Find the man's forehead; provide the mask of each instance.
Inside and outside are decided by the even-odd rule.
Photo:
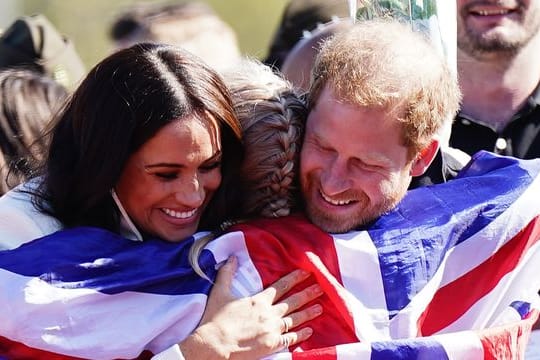
[[[369,103],[364,99],[355,99],[349,94],[340,94],[332,84],[326,84],[320,93],[311,111],[317,110],[317,105],[322,104],[333,107],[338,106],[341,108],[346,108],[360,112],[366,113],[377,114],[387,117],[395,118],[396,121],[401,121],[400,119],[404,116],[406,105],[403,100],[399,101],[394,101],[383,104],[379,103]]]

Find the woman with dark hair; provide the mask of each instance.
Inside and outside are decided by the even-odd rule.
[[[136,241],[144,241],[151,237],[179,243],[199,230],[212,230],[237,211],[239,200],[238,190],[233,183],[237,178],[242,158],[241,129],[235,114],[229,92],[219,76],[196,57],[178,48],[164,45],[142,44],[115,53],[94,67],[68,101],[52,130],[49,152],[36,178],[11,191],[0,199],[0,248],[11,249],[59,230],[83,226],[98,227]],[[302,329],[287,331],[317,315],[312,308],[295,311],[318,295],[305,290],[283,299],[278,299],[289,289],[306,278],[306,274],[298,271],[286,276],[263,292],[246,299],[234,300],[227,293],[235,262],[231,260],[225,264],[218,277],[201,322],[193,334],[179,344],[183,352],[194,357],[219,358],[226,350],[231,357],[236,349],[246,358],[260,357],[307,338],[311,333]],[[283,317],[293,319],[285,327]],[[193,256],[189,261],[196,265],[197,259]],[[230,306],[235,300],[243,306]],[[216,336],[227,332],[227,337]],[[201,334],[209,336],[201,340]]]
[[[138,222],[137,231],[158,234],[168,241],[180,241],[194,232],[204,210],[213,216],[205,216],[201,228],[206,229],[217,226],[224,220],[225,210],[235,209],[235,187],[227,186],[236,175],[242,156],[241,131],[231,106],[226,88],[215,73],[201,64],[199,60],[175,49],[145,45],[120,52],[104,61],[92,71],[74,94],[54,130],[37,203],[41,211],[48,212],[68,227],[85,225],[101,227],[114,231],[118,231],[120,212],[114,201],[121,203],[132,218],[151,188],[152,183],[145,183],[146,188],[139,188],[137,170],[142,166],[143,179],[149,178],[166,190],[188,186],[184,182],[199,181],[200,202],[170,209],[181,213],[195,210],[193,225],[188,231],[180,231],[164,234],[167,225],[158,223],[161,217],[176,217],[161,204],[155,220],[153,212],[148,215],[151,225]],[[188,168],[188,159],[176,162],[174,156],[182,155],[180,146],[166,148],[163,134],[166,128],[176,133],[186,120],[193,122],[198,131],[207,132],[209,153],[192,155],[206,155],[205,159],[196,159],[198,167]],[[144,150],[153,138],[159,138],[159,167],[145,159]],[[189,125],[189,134],[196,130]],[[218,189],[220,177],[223,186]]]
[[[46,149],[46,143],[42,133],[54,115],[60,108],[67,96],[67,90],[61,85],[46,75],[25,69],[5,69],[0,72],[0,196],[25,180],[29,170],[33,164],[42,159]]]

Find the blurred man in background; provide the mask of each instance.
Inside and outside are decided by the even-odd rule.
[[[457,22],[458,68],[460,85],[463,93],[462,108],[453,125],[450,141],[450,145],[460,149],[472,155],[482,149],[526,159],[540,157],[540,91],[538,87],[540,80],[540,0],[522,1],[495,1],[457,0]]]
[[[116,49],[124,48],[139,42],[160,42],[180,46],[198,56],[215,69],[221,71],[235,63],[240,57],[240,52],[234,30],[218,16],[208,4],[198,1],[188,1],[175,4],[155,4],[139,3],[118,16],[112,25],[110,35]]]
[[[265,63],[280,70],[285,59],[294,46],[302,39],[305,34],[334,19],[341,18],[348,16],[348,5],[346,0],[290,0],[286,6],[269,48],[267,56],[264,60]]]

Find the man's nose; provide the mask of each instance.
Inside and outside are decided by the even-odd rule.
[[[346,162],[339,159],[335,159],[335,160],[329,163],[326,169],[323,170],[321,178],[321,183],[322,189],[325,194],[330,196],[339,194],[344,192],[350,189],[352,185],[352,182],[348,173],[347,166]]]

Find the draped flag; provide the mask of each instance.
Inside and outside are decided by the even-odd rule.
[[[208,245],[201,255],[200,265],[210,278],[214,278],[219,264],[232,254],[238,257],[239,267],[232,287],[239,297],[254,294],[292,270],[302,267],[314,274],[302,287],[318,282],[326,294],[318,300],[325,312],[308,324],[315,330],[311,338],[295,347],[269,357],[275,359],[518,359],[523,357],[531,327],[538,316],[538,299],[540,259],[540,160],[517,160],[483,152],[476,155],[455,181],[410,191],[396,209],[383,216],[367,229],[341,234],[326,234],[299,215],[278,219],[261,219],[240,224]],[[194,273],[186,259],[190,246],[198,235],[178,245],[155,240],[133,242],[99,229],[79,228],[58,232],[9,251],[0,252],[0,358],[11,359],[45,358],[50,359],[83,358],[101,359],[149,357],[182,340],[196,327],[202,315],[211,284]]]

